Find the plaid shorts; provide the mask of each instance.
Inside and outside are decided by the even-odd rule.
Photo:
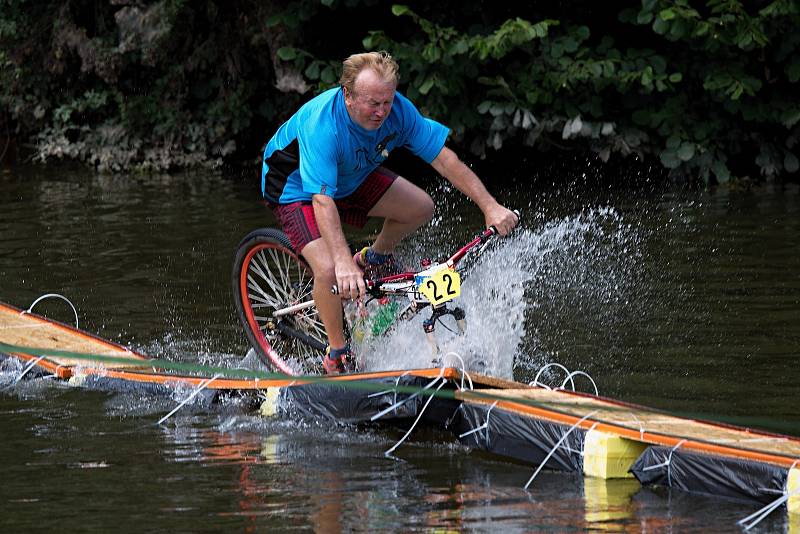
[[[346,197],[335,200],[342,222],[360,228],[366,224],[368,218],[367,214],[378,202],[396,179],[398,175],[382,167],[377,167],[353,193]],[[315,217],[311,200],[294,202],[289,204],[269,204],[296,252],[300,253],[307,244],[321,237]]]

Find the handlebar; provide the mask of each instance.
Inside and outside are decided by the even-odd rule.
[[[451,256],[446,262],[451,265],[455,265],[459,261],[473,248],[478,244],[482,244],[498,234],[496,227],[492,225],[481,233]],[[412,278],[416,273],[411,272],[393,275],[375,280],[364,280],[368,291],[383,283],[394,281],[406,280]],[[339,295],[339,290],[336,284],[331,287],[331,293],[335,295]],[[518,224],[521,217],[519,210],[511,210],[517,216]]]
[[[448,264],[454,265],[463,258],[464,255],[476,245],[485,243],[490,238],[498,234],[498,232],[495,226],[491,226],[482,232],[466,245],[450,257],[447,261]],[[518,210],[511,211],[516,215],[519,223],[521,216]]]

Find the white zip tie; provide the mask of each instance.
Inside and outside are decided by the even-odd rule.
[[[489,443],[489,431],[488,427],[490,414],[491,410],[496,406],[499,401],[497,399],[490,407],[487,411],[486,416],[485,422],[481,425],[471,430],[466,432],[459,435],[459,438],[462,438],[466,436],[480,431],[481,430],[486,429],[485,436],[484,436],[487,448]]]
[[[424,412],[430,403],[433,399],[435,395],[430,395],[428,399],[412,425],[403,437],[391,448],[384,453],[385,456],[388,456],[401,445],[410,434],[413,430],[421,418]],[[441,384],[437,387],[436,392],[438,392],[448,381],[443,379]]]
[[[676,444],[672,449],[671,447],[670,453],[665,461],[661,463],[648,466],[641,470],[645,471],[656,469],[662,467],[667,467],[670,465],[673,453],[678,448],[687,440],[683,439]]]
[[[443,359],[443,365],[445,359],[449,356],[454,356],[460,361],[461,365],[461,381],[460,390],[464,390],[464,377],[466,376],[469,382],[470,390],[474,389],[473,383],[469,374],[466,370],[466,366],[464,361],[458,353],[451,351],[446,354]]]
[[[393,388],[394,389],[389,389],[369,394],[366,398],[371,398],[379,396],[390,393],[397,390]]]
[[[583,371],[573,371],[567,376],[559,388],[564,389],[565,384],[568,380],[572,382],[573,386],[573,391],[575,391],[574,382],[572,379],[573,376],[580,375],[587,377],[593,385],[595,392],[595,396],[599,396],[599,392],[596,383],[590,375]]]
[[[568,376],[571,381],[570,372],[565,366],[558,363],[553,362],[547,364],[540,368],[536,375],[534,379],[529,385],[535,386],[539,385],[552,389],[545,385],[538,382],[538,379],[545,370],[552,366],[558,367],[564,371]],[[572,382],[573,392],[575,389],[574,382]]]
[[[49,294],[45,294],[36,299],[30,306],[28,309],[21,312],[20,315],[28,314],[31,313],[35,305],[41,301],[47,298],[56,297],[61,299],[67,302],[73,310],[75,318],[75,328],[78,329],[78,315],[75,307],[69,299],[59,294],[51,293]]]
[[[160,425],[162,423],[174,414],[190,401],[198,394],[204,389],[209,386],[212,382],[221,376],[220,374],[215,374],[214,376],[206,381],[200,383],[200,385],[183,401],[175,408],[156,423],[156,425]]]
[[[585,440],[584,442],[584,450],[577,450],[573,449],[568,445],[563,445],[562,448],[568,452],[577,454],[585,458]],[[593,431],[600,423],[599,421],[595,421],[593,425],[586,431],[589,432]]]
[[[793,495],[800,493],[800,489],[794,491],[790,493],[786,489],[782,490],[777,490],[766,488],[759,488],[760,491],[774,493],[782,493],[781,497],[763,507],[747,517],[737,521],[737,525],[743,526],[745,531],[749,531],[776,509],[786,502]],[[795,460],[789,468],[789,473],[800,461],[800,460]],[[745,523],[752,520],[752,522],[746,526]]]
[[[786,492],[779,498],[745,518],[737,521],[737,525],[744,527],[745,532],[753,528],[776,509],[788,501],[788,499],[796,494],[800,493],[800,488],[790,493]],[[750,524],[744,524],[751,520]]]
[[[463,369],[462,372],[462,381],[461,388],[459,388],[463,391],[464,390],[463,383],[463,378],[465,375],[468,381],[470,390],[471,392],[474,388],[473,382],[470,375],[466,370],[467,369]]]
[[[396,400],[397,388],[399,384],[399,380],[404,376],[410,373],[410,370],[406,370],[406,371],[397,377],[396,376],[395,384],[394,388],[385,390],[375,393],[369,394],[367,398],[371,398],[394,392],[394,403]]]
[[[672,486],[671,481],[671,469],[670,469],[672,457],[674,452],[686,442],[686,440],[682,439],[671,449],[666,461],[659,464],[654,465],[643,468],[642,470],[645,471],[656,469],[662,467],[667,467],[667,484],[670,488]]]
[[[396,378],[393,399],[393,403],[397,403],[397,387],[399,386],[399,382],[402,377],[410,373],[410,370],[406,370],[406,371]]]
[[[637,424],[638,424],[640,433],[640,441],[644,441],[644,431],[645,433],[644,425],[640,419],[633,412],[629,412],[629,413]]]
[[[13,386],[18,382],[37,364],[43,359],[45,358],[45,355],[42,355],[28,363],[21,373],[14,381],[11,385]]]
[[[378,413],[371,417],[370,421],[374,421],[385,415],[391,411],[394,410],[405,403],[420,395],[421,392],[426,390],[433,386],[438,380],[442,379],[444,372],[444,368],[442,368],[439,375],[421,390],[411,395],[402,401],[396,402],[391,406]]]
[[[523,488],[527,490],[529,486],[545,465],[549,459],[555,452],[566,438],[584,421],[596,413],[597,411],[595,410],[586,415],[572,425],[568,431],[564,433],[564,434],[550,451],[527,482]]]

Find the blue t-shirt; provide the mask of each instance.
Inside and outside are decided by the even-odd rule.
[[[430,164],[440,154],[450,130],[437,122],[422,116],[413,104],[397,92],[389,115],[377,130],[366,130],[351,119],[346,108],[342,88],[334,88],[324,92],[303,105],[291,118],[280,127],[265,148],[262,171],[262,194],[269,201],[282,204],[311,199],[314,194],[323,194],[335,198],[343,198],[353,193],[369,174],[382,163],[394,147],[403,146]]]

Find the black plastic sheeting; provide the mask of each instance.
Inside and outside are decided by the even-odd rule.
[[[585,430],[577,428],[570,432],[570,426],[546,421],[482,404],[473,404],[436,396],[427,406],[421,421],[448,429],[457,436],[481,427],[487,426],[458,439],[466,445],[505,457],[540,465],[564,436],[569,434],[547,460],[545,468],[569,472],[582,472]],[[660,485],[685,491],[751,502],[771,503],[783,493],[788,476],[788,469],[767,463],[722,457],[659,446],[649,446],[629,470],[642,485]],[[278,408],[281,415],[317,419],[321,418],[346,424],[369,422],[374,415],[401,401],[405,401],[376,421],[391,422],[416,418],[430,396],[395,392],[396,385],[421,388],[431,383],[433,378],[408,375],[368,380],[375,388],[356,388],[345,382],[324,382],[281,387]],[[141,392],[158,396],[173,396],[175,389],[174,385],[135,382],[96,375],[86,375],[80,386],[90,389],[120,392]],[[207,389],[199,392],[192,405],[208,406],[233,393]],[[25,378],[33,378],[50,374],[35,367]],[[254,406],[260,401],[256,395],[251,400]],[[0,353],[0,360],[8,356]],[[436,390],[437,382],[429,391]]]
[[[134,393],[162,397],[174,397],[176,390],[176,383],[165,384],[138,382],[121,378],[107,377],[100,375],[85,375],[80,382],[80,387],[91,390],[106,391],[121,393]],[[192,398],[192,405],[199,407],[208,407],[219,400],[220,391],[211,389],[203,389]],[[184,392],[184,397],[188,397],[198,386],[190,384],[181,384],[180,386]]]
[[[459,435],[480,427],[488,420],[488,427],[458,439],[463,443],[489,452],[539,465],[570,429],[570,426],[540,420],[494,407],[489,414],[489,405],[463,403],[459,409],[461,417],[455,422],[453,430]],[[575,472],[582,471],[583,462],[581,453],[584,444],[585,432],[579,428],[572,430],[547,461],[544,467],[560,471]]]
[[[395,393],[394,389],[396,385],[420,388],[430,383],[433,378],[406,375],[399,379],[392,377],[360,381],[375,384],[375,388],[366,389],[353,387],[345,382],[325,382],[297,385],[281,389],[278,405],[279,413],[284,416],[297,416],[314,419],[322,418],[342,423],[358,423],[370,421],[372,417],[398,402],[408,400],[382,417],[377,421],[388,421],[402,419],[415,418],[430,397],[423,394],[407,400],[414,394],[408,393]],[[451,406],[446,399],[434,398],[425,413],[425,421],[439,423],[456,410],[458,404],[455,400]],[[438,383],[429,389],[435,390]]]
[[[399,402],[410,398],[413,394],[393,392],[397,378],[389,377],[368,381],[377,385],[374,390],[348,387],[346,383],[331,382],[297,385],[281,389],[278,405],[279,413],[286,417],[320,418],[347,424],[369,422],[373,416]],[[495,408],[490,411],[488,427],[459,439],[464,444],[507,457],[529,462],[535,465],[541,464],[553,448],[570,429],[569,425],[548,422]],[[458,400],[435,397],[426,408],[421,421],[448,429],[457,436],[483,425],[490,406],[462,403]],[[578,473],[582,468],[582,452],[585,434],[582,429],[574,429],[548,459],[545,468]],[[429,398],[425,395],[418,395],[379,418],[376,422],[389,422],[416,418]],[[405,386],[424,387],[434,379],[410,376],[401,377],[399,384]],[[385,391],[378,395],[372,394],[381,390]]]
[[[666,447],[652,446],[647,448],[632,466],[630,470],[642,485],[660,485],[692,492],[749,501],[753,500],[767,504],[779,498],[784,490],[788,475],[788,469],[778,466],[759,462],[728,458],[683,451]],[[663,465],[669,460],[669,465]]]

